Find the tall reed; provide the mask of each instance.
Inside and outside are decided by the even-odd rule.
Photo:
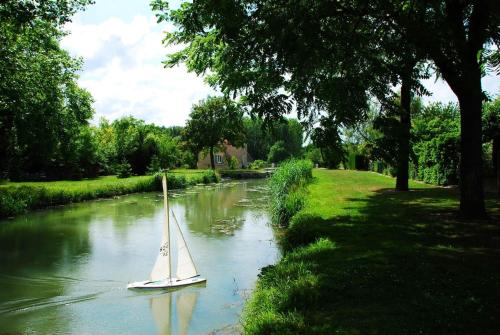
[[[313,163],[308,160],[290,160],[281,164],[279,168],[274,173],[270,179],[269,184],[271,196],[271,211],[273,223],[280,226],[287,226],[291,217],[301,209],[303,208],[305,200],[305,185],[311,181],[312,177],[312,173]]]

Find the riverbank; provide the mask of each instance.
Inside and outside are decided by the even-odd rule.
[[[218,171],[223,178],[228,178],[237,180],[246,179],[262,179],[267,178],[270,174],[271,173],[263,169],[258,170],[246,169],[236,169],[232,170],[228,169],[223,169],[225,170],[220,170]]]
[[[493,219],[471,222],[457,219],[458,190],[433,187],[425,184],[410,182],[411,192],[393,192],[394,179],[368,172],[337,170],[314,170],[312,183],[308,186],[304,207],[291,218],[283,236],[284,257],[275,265],[263,269],[252,297],[246,307],[243,321],[246,334],[451,334],[497,334],[500,324],[500,202],[498,197],[488,199],[486,204]]]
[[[74,181],[30,182],[17,182],[0,185],[0,218],[11,217],[31,210],[100,198],[112,197],[119,195],[140,192],[157,191],[161,190],[161,182],[159,177],[153,176],[138,176],[120,179],[115,176],[106,176],[101,178]],[[219,181],[218,175],[210,170],[174,170],[168,174],[168,186],[172,189],[179,189],[202,183],[207,184]]]

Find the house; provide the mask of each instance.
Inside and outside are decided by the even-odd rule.
[[[238,162],[237,168],[246,168],[251,161],[250,157],[248,153],[246,144],[242,147],[238,147],[232,146],[229,142],[225,141],[221,151],[214,151],[214,161],[216,169],[226,169],[230,167],[228,163],[231,157],[237,157]],[[204,169],[211,168],[210,158],[210,154],[201,152],[198,156],[197,169]]]

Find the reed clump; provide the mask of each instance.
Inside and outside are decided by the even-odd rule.
[[[290,218],[304,207],[306,196],[306,186],[312,179],[312,173],[313,163],[308,160],[290,160],[283,163],[274,173],[270,179],[269,184],[271,196],[271,209],[272,219],[274,224],[283,227],[288,225]]]

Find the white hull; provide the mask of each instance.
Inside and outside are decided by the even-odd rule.
[[[162,289],[179,287],[183,286],[192,285],[204,282],[206,282],[206,278],[196,277],[180,280],[175,279],[177,278],[173,278],[156,281],[144,281],[136,282],[128,284],[127,289]]]

